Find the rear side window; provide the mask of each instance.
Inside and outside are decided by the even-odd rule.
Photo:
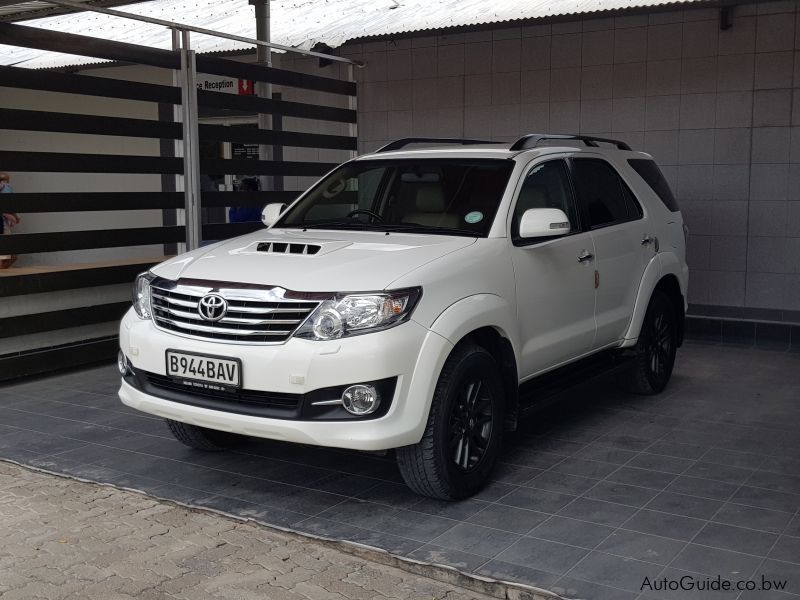
[[[576,183],[579,196],[588,214],[590,226],[594,228],[637,219],[641,217],[641,210],[633,196],[614,168],[604,160],[584,158],[577,158],[573,160]]]
[[[659,168],[653,160],[645,159],[628,159],[630,165],[654,191],[668,209],[673,212],[677,212],[680,210],[676,200],[667,182]]]

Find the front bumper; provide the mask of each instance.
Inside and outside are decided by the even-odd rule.
[[[334,386],[396,378],[393,397],[387,413],[377,418],[330,421],[267,418],[176,402],[157,396],[158,392],[147,393],[123,380],[119,393],[122,403],[157,416],[218,430],[265,438],[326,446],[365,450],[382,450],[417,443],[424,430],[435,386],[442,367],[453,346],[450,342],[412,320],[386,331],[324,342],[292,338],[285,343],[272,346],[253,346],[198,340],[176,335],[157,329],[150,320],[142,320],[130,310],[123,319],[120,329],[120,346],[134,369],[162,376],[166,374],[165,351],[169,349],[236,358],[242,360],[242,386],[249,390],[299,395]]]

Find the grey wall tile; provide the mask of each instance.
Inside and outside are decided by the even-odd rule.
[[[709,271],[705,270],[700,270],[694,266],[691,257],[687,254],[687,263],[691,270],[691,280],[689,288],[688,300],[690,304],[709,304],[709,287],[708,283]]]
[[[681,59],[671,59],[673,60],[647,61],[647,95],[661,95],[678,94],[681,90]]]
[[[751,53],[755,51],[756,28],[756,17],[737,16],[736,26],[719,33],[719,55],[733,55]]]
[[[598,31],[586,32],[582,35],[582,64],[586,66],[608,64],[612,64],[614,60],[614,33],[613,29],[607,29]]]
[[[520,132],[535,132],[548,131],[550,124],[550,102],[539,102],[537,103],[522,103],[520,109]]]
[[[713,198],[713,167],[710,165],[679,165],[677,168],[677,176],[676,193],[679,199],[695,200],[707,200]]]
[[[779,237],[751,237],[748,242],[747,255],[747,269],[748,273],[786,273],[788,269],[788,246],[786,242],[787,238]]]
[[[612,97],[613,74],[613,67],[609,64],[601,64],[603,65],[587,66],[583,66],[581,77],[581,99],[585,100],[604,99]]]
[[[431,78],[437,76],[437,50],[435,46],[420,48],[414,48],[411,50],[412,60],[412,71],[414,79]]]
[[[549,129],[553,132],[565,132],[576,131],[579,129],[580,113],[580,103],[576,101],[562,101],[564,102],[551,103],[550,110],[550,122]]]
[[[718,48],[720,30],[719,25],[718,18],[715,19],[684,22],[683,27],[682,38],[683,48],[682,53],[683,57],[699,57],[716,56]]]
[[[737,200],[735,201],[713,201],[710,209],[712,222],[711,233],[714,235],[727,235],[746,236],[748,233],[748,202],[744,200]]]
[[[551,42],[551,64],[553,68],[579,67],[581,65],[582,51],[582,36],[579,32],[561,35],[553,35]]]
[[[550,71],[551,76],[550,83],[551,101],[576,101],[580,99],[580,82],[581,68],[555,68]]]
[[[784,201],[765,201],[761,202],[751,202],[749,209],[749,219],[748,232],[750,236],[783,236],[787,234],[787,223],[788,207],[789,203]]]
[[[681,92],[685,94],[714,92],[716,91],[717,69],[717,59],[715,55],[714,57],[708,57],[684,59],[681,68]]]
[[[713,236],[711,240],[709,263],[709,269],[719,271],[745,271],[747,258],[747,237],[743,236]]]
[[[494,73],[508,72],[513,71],[519,71],[521,67],[521,39],[503,39],[492,42],[492,69]]]
[[[667,130],[678,129],[679,125],[680,109],[680,105],[681,99],[679,95],[674,95],[670,96],[653,96],[647,97],[646,104],[646,130]]]
[[[784,283],[784,294],[783,309],[796,311],[800,309],[800,275],[789,274],[785,276]]]
[[[613,98],[628,97],[635,97],[644,96],[646,92],[646,82],[647,66],[645,62],[623,63],[618,63],[613,66]]]
[[[405,80],[401,81],[389,81],[387,89],[387,108],[390,110],[404,110],[412,108],[412,104],[413,85],[411,80]]]
[[[648,31],[646,27],[638,27],[618,28],[614,31],[614,62],[618,63],[637,62],[647,55],[647,35]]]
[[[657,130],[655,131],[647,131],[645,135],[644,151],[650,153],[660,165],[673,165],[678,163],[678,130]]]
[[[689,229],[690,233],[687,240],[687,262],[692,269],[708,270],[710,265],[711,243],[712,238],[710,236],[696,235],[692,233],[692,227],[689,223]]]
[[[717,81],[717,91],[721,92],[728,91],[745,91],[753,89],[754,73],[755,55],[751,54],[740,54],[734,55],[719,56],[718,60]]]
[[[465,85],[464,76],[454,76],[450,77],[441,77],[437,78],[437,102],[436,106],[440,108],[447,107],[463,109],[465,100],[464,96],[465,92]],[[517,84],[517,102],[519,97],[518,88]]]
[[[713,164],[714,146],[714,129],[693,129],[691,130],[681,130],[679,136],[679,164],[702,164],[709,165]]]
[[[761,52],[766,52],[784,50],[789,50],[794,47],[795,25],[795,20],[779,13],[774,15],[760,15],[757,20],[756,41],[756,51]]]
[[[496,72],[492,74],[492,105],[499,105],[518,104],[521,100],[521,75],[520,71],[512,71],[510,72]]]
[[[755,201],[770,200],[786,200],[788,195],[788,180],[789,168],[787,164],[782,164],[778,165],[772,164],[753,164],[751,168],[750,199]]]
[[[551,37],[549,36],[531,37],[526,37],[521,40],[521,68],[524,70],[531,70],[551,68]]]
[[[491,42],[478,42],[474,43],[469,43],[465,44],[465,74],[490,73],[492,68],[492,46]]]
[[[781,274],[765,273],[748,273],[746,283],[746,297],[745,305],[749,307],[760,308],[782,309],[784,302],[785,275]]]
[[[717,96],[717,103],[716,126],[724,128],[741,127],[750,127],[752,123],[753,101],[753,92],[731,92],[719,93]]]
[[[779,90],[769,90],[755,91],[753,99],[753,127],[768,126],[789,126],[791,119],[792,95],[792,91],[788,89],[783,89]]]
[[[745,287],[746,273],[742,272],[710,271],[706,275],[706,285],[708,290],[707,303],[712,305],[731,306],[744,306],[745,300]]]
[[[752,163],[780,163],[789,161],[790,153],[790,131],[789,127],[765,127],[752,129]]]
[[[607,99],[603,100],[586,100],[581,102],[580,129],[581,133],[591,133],[600,134],[611,130],[612,114],[612,100]]]
[[[800,237],[800,202],[795,201],[793,202],[789,202],[787,206],[787,229],[786,231],[787,235],[794,237]]]
[[[389,80],[404,80],[413,78],[412,72],[411,49],[405,49],[403,50],[391,50],[387,52],[387,76]]]
[[[465,106],[486,105],[491,104],[492,98],[492,78],[490,74],[478,74],[474,75],[469,75],[465,76],[464,81],[465,90],[464,95]],[[543,71],[547,81],[545,88],[546,95],[545,98],[549,97],[549,71]]]
[[[439,76],[450,76],[463,75],[465,71],[465,49],[463,43],[448,45],[439,45],[437,51],[437,71]]]
[[[645,122],[645,97],[633,97],[631,98],[618,98],[613,100],[612,107],[612,131],[640,131],[644,130]]]
[[[648,28],[647,49],[648,60],[652,61],[669,59],[680,58],[682,47],[682,26],[679,22],[674,24],[656,25]]]
[[[789,52],[778,52],[760,53],[755,55],[755,70],[754,83],[755,89],[769,89],[784,88],[788,87],[787,82],[792,80],[794,68],[794,52]]]
[[[713,192],[712,196],[715,200],[730,201],[739,201],[748,200],[750,192],[749,186],[750,178],[750,170],[749,165],[715,165],[713,169]]]
[[[709,128],[714,126],[716,114],[716,93],[708,93],[706,94],[685,94],[681,96],[680,117],[680,129],[690,129]]]
[[[550,70],[538,70],[536,71],[523,71],[521,74],[521,99],[523,103],[545,102],[549,101],[550,95]]]

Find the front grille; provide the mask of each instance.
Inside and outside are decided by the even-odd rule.
[[[162,329],[185,335],[223,342],[239,342],[251,344],[272,344],[286,341],[318,305],[317,301],[304,301],[288,300],[282,297],[280,288],[217,288],[212,286],[186,285],[155,281],[151,287],[151,302],[155,325]],[[222,296],[227,302],[227,311],[224,317],[217,321],[205,320],[200,314],[198,307],[200,300],[210,292]]]

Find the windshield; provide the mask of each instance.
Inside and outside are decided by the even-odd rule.
[[[276,223],[275,228],[373,229],[383,231],[401,231],[450,235],[487,236],[513,167],[511,160],[485,159],[481,160],[422,159],[418,160],[386,160],[354,161],[343,165],[318,183]]]

